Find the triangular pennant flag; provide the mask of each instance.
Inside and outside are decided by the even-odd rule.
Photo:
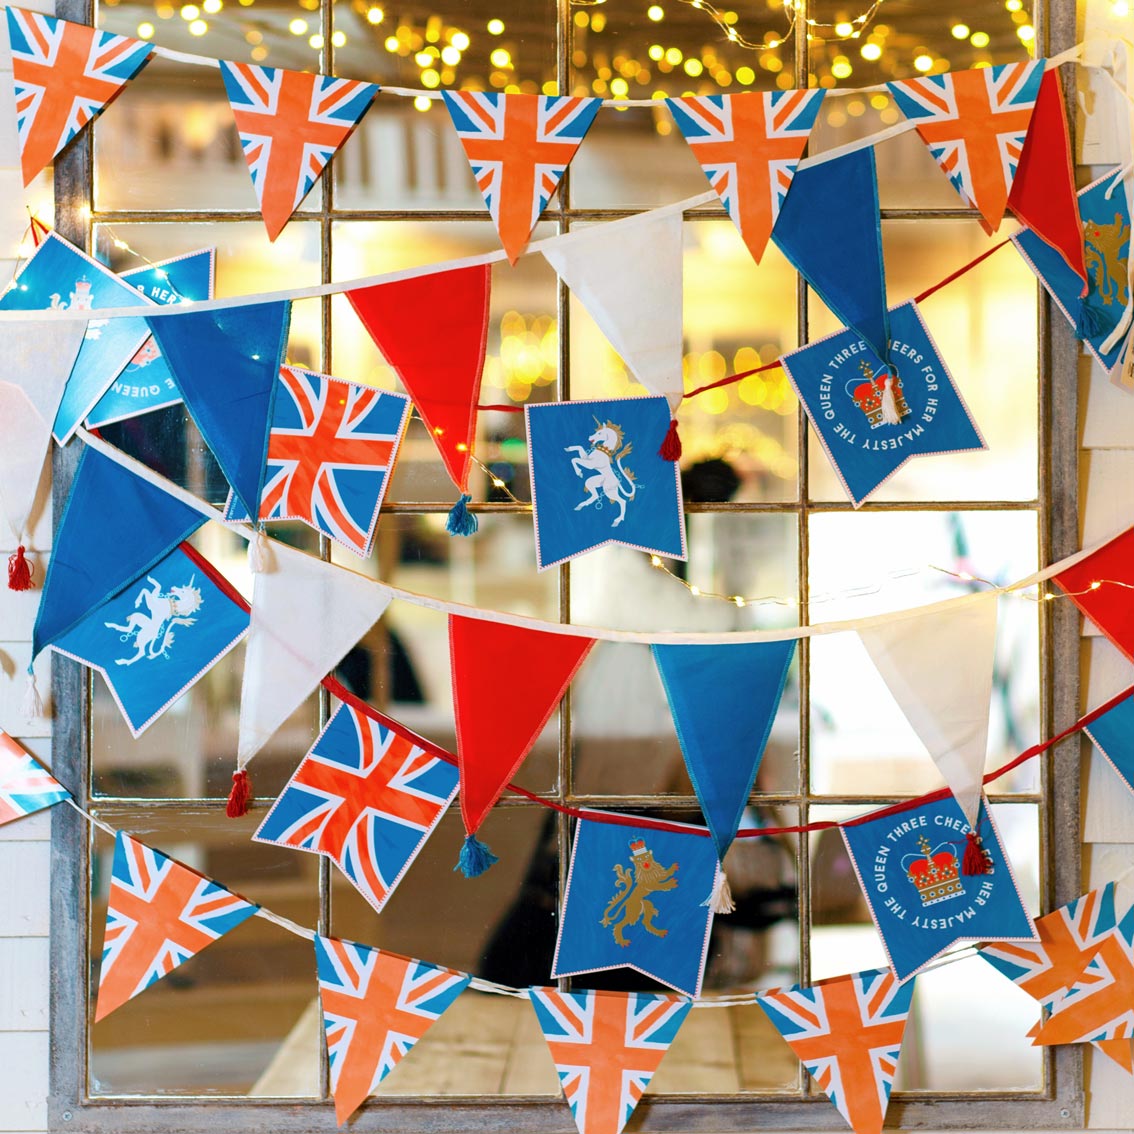
[[[987,744],[997,624],[997,595],[994,591],[963,602],[954,602],[925,614],[891,620],[858,631],[860,639],[912,728],[918,734],[975,831],[979,811]]]
[[[890,336],[881,236],[877,175],[873,147],[865,147],[815,165],[805,165],[797,170],[773,230],[773,240],[837,318],[864,339],[879,358],[889,360]]]
[[[1039,59],[927,76],[886,83],[898,107],[907,119],[917,123],[916,131],[965,203],[981,212],[983,228],[990,234],[996,231],[1004,215],[1044,73],[1044,60]]]
[[[463,493],[467,490],[471,452],[476,428],[476,410],[486,350],[491,275],[489,264],[432,273],[346,292],[347,298],[376,345],[396,372],[425,423],[456,487]]]
[[[118,594],[162,560],[206,520],[206,515],[95,449],[87,447],[82,453],[69,497],[57,531],[33,634],[33,656],[73,628],[98,605]]]
[[[600,98],[473,91],[444,91],[445,103],[510,263],[514,264],[525,248],[532,231],[601,106]]]
[[[50,807],[71,797],[58,781],[13,738],[0,730],[0,826]]]
[[[1128,789],[1134,793],[1134,695],[1122,701],[1092,722],[1084,730],[1104,758],[1120,777]]]
[[[0,323],[0,501],[0,509],[6,521],[5,537],[10,532],[18,545],[24,542],[51,439],[52,426],[66,383],[84,338],[87,323],[80,321],[46,323],[32,321]]]
[[[181,397],[169,367],[150,335],[145,341],[89,413],[85,423],[91,429],[180,403]],[[119,278],[154,303],[165,306],[190,303],[213,298],[215,279],[215,248],[207,248],[120,272]]]
[[[1130,601],[1130,586],[1134,585],[1134,528],[1130,528],[1106,543],[1096,551],[1051,578],[1081,612],[1129,659],[1134,660],[1134,602]]]
[[[666,398],[673,412],[683,395],[682,214],[678,211],[642,215],[574,231],[564,238],[555,238],[541,248],[546,259],[579,300],[639,382],[651,392]],[[630,287],[622,274],[611,270],[611,264],[634,264],[635,282]]]
[[[95,1018],[97,1022],[255,914],[259,908],[185,866],[120,832],[116,836]]]
[[[319,935],[315,939],[318,980],[336,1121],[342,1126],[469,985],[469,975],[353,942]]]
[[[817,1085],[826,1093],[855,1134],[881,1134],[897,1068],[915,982],[900,984],[890,970],[870,970],[818,982],[814,985],[757,993],[756,1001],[799,1058]]]
[[[1070,146],[1070,138],[1061,83],[1058,69],[1052,69],[1043,75],[1025,143],[1021,154],[1008,200],[1008,208],[1030,229],[1061,255],[1067,265],[1081,281],[1080,295],[1087,292],[1087,270],[1084,253],[1084,242]]]
[[[327,165],[372,104],[379,87],[372,83],[221,60],[219,66],[269,238],[274,241]]]
[[[562,1089],[580,1134],[621,1134],[693,1005],[688,999],[667,994],[557,989],[553,987],[533,987],[527,992],[557,1071]]]
[[[689,774],[722,861],[734,838],[754,784],[794,653],[794,639],[778,642],[758,642],[729,645],[653,645],[651,649],[663,683]]]
[[[826,91],[818,89],[743,93],[732,95],[689,96],[666,100],[674,119],[756,262],[759,263],[805,148]]]
[[[443,760],[431,744],[366,706],[345,703],[336,710],[253,836],[256,841],[277,844],[324,855],[337,865],[376,911],[380,912],[455,797],[459,783],[456,762]]]
[[[1035,921],[1038,941],[992,943],[981,948],[980,956],[1031,996],[1045,1009],[1049,1009],[1075,984],[1099,949],[1103,940],[1116,931],[1115,882],[1093,890]],[[1104,1054],[1129,1070],[1132,1053],[1130,1040],[1105,1042],[1098,1045]],[[1039,1025],[1032,1032],[1038,1033]]]
[[[147,62],[154,49],[152,44],[9,6],[7,12],[21,162],[25,187],[35,178],[85,125],[103,111]]]
[[[167,361],[189,412],[248,515],[257,515],[265,474],[266,457],[279,371],[286,349],[291,310],[289,301],[230,307],[212,311],[183,311],[171,316],[147,319],[156,344]]]
[[[530,751],[595,641],[588,637],[530,629],[505,623],[452,615],[449,619],[450,657],[460,776],[460,807],[467,834],[474,834]],[[501,674],[508,674],[507,684],[501,684]]]
[[[237,766],[242,769],[384,612],[391,599],[389,593],[373,580],[274,541],[270,542],[271,569],[254,574],[251,624],[246,647],[239,724]]]
[[[1036,1034],[1036,1043],[1045,1045],[1129,1039],[1134,1032],[1134,906],[1119,921],[1113,932],[1104,937],[1084,970],[1071,986],[1053,1003],[1051,1015]]]

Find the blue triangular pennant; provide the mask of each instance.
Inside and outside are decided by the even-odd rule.
[[[1131,791],[1134,791],[1134,694],[1119,703],[1088,725],[1084,730],[1095,746]]]
[[[667,696],[690,777],[722,860],[736,833],[756,777],[794,653],[795,640],[724,645],[655,645],[651,647]]]
[[[147,573],[204,522],[207,516],[95,449],[88,448],[82,453],[70,495],[59,525],[33,633],[33,656],[71,630],[100,604],[122,592],[130,584]]]
[[[290,302],[283,301],[196,312],[181,312],[175,316],[147,319],[157,345],[168,363],[188,409],[240,501],[251,516],[258,513],[279,370],[285,354],[290,317]]]
[[[771,238],[842,324],[858,333],[881,359],[888,360],[890,335],[881,236],[877,175],[873,148],[866,147],[817,165],[800,165],[795,174],[790,192],[785,198]]]

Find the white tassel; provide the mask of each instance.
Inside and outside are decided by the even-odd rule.
[[[736,906],[732,898],[730,886],[726,875],[723,869],[719,869],[710,896],[701,906],[708,906],[714,914],[730,914],[735,911]]]
[[[257,529],[253,538],[249,543],[248,550],[249,569],[254,574],[272,572],[274,564],[269,541],[263,529]]]
[[[35,673],[28,671],[21,707],[22,714],[28,721],[44,717],[44,705],[38,689]]]
[[[881,413],[883,422],[888,425],[895,425],[900,424],[901,416],[898,410],[894,389],[895,376],[887,375],[882,378],[883,388],[881,403]]]

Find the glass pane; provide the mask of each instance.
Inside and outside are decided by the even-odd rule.
[[[540,402],[554,399],[558,367],[556,274],[541,256],[521,257],[516,266],[498,265],[493,270],[486,360],[481,389],[481,403],[520,407],[527,401]],[[334,225],[335,252],[332,272],[334,279],[350,279],[494,251],[500,246],[493,226],[479,222],[344,222]],[[530,499],[523,414],[496,409],[479,414],[476,456],[523,501]],[[390,502],[453,502],[456,492],[422,423],[415,418],[407,434],[388,496]],[[382,388],[398,388],[398,381],[344,297],[336,296],[331,307],[335,374]],[[474,499],[486,499],[484,472],[473,471]],[[554,225],[540,224],[534,237],[554,236]],[[487,499],[508,499],[500,489]]]
[[[931,297],[921,307],[924,320],[955,383],[988,447],[985,451],[914,458],[872,495],[871,501],[967,499],[1031,500],[1037,495],[1038,388],[1038,357],[1029,344],[1036,342],[1035,279],[1021,259],[1007,248]],[[883,232],[888,288],[892,305],[918,293],[993,246],[974,221],[886,221]],[[847,497],[813,432],[809,453],[810,490],[814,500],[843,500]],[[833,333],[840,325],[812,294],[810,330],[811,340]]]
[[[935,566],[986,578],[1000,585],[1026,576],[1038,566],[1034,512],[816,514],[809,519],[811,588],[827,598],[811,615],[817,621],[832,621],[928,604],[985,587],[933,570]],[[812,638],[810,656],[812,720],[810,737],[812,790],[823,795],[915,795],[941,787],[943,781],[853,632]],[[1014,594],[1000,598],[987,768],[996,768],[1039,739],[1039,639],[1037,603]],[[995,785],[996,791],[1032,791],[1040,783],[1037,762],[1032,760]],[[849,583],[864,593],[849,595],[843,590]]]
[[[318,1095],[319,1038],[307,1025],[313,1014],[313,960],[311,943],[254,916],[91,1027],[89,1076],[93,1095]],[[190,811],[116,811],[105,817],[111,825],[299,924],[313,927],[319,913],[315,858],[249,840],[259,816],[231,821],[220,809]],[[90,1010],[93,1016],[114,842],[96,830],[92,884],[90,976]]]

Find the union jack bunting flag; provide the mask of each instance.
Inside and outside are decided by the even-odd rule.
[[[534,227],[597,114],[602,99],[592,98],[464,91],[444,93],[445,103],[510,262],[514,264],[524,249]]]
[[[921,77],[886,84],[905,117],[918,123],[917,132],[966,204],[980,211],[986,232],[995,232],[1002,220],[1025,141],[1044,72],[1043,59]]]
[[[1039,940],[1031,941],[994,943],[981,948],[981,956],[1046,1008],[1050,1008],[1073,985],[1080,979],[1105,938],[1116,931],[1115,882],[1100,889],[1093,890],[1034,922]],[[1096,1046],[1129,1071],[1134,1070],[1131,1046],[1127,1040],[1103,1041]]]
[[[118,831],[116,838],[95,1018],[100,1020],[256,913],[259,908],[181,864]]]
[[[1085,1042],[1097,1042],[1134,1039],[1134,906],[1119,921],[1114,931],[1104,936],[1094,955],[1078,978],[1053,1004],[1050,1017],[1039,1029],[1036,1042],[1043,1045]]]
[[[264,520],[302,520],[362,557],[369,556],[383,500],[412,407],[406,396],[291,367],[281,367],[266,460],[266,472],[259,519]],[[225,517],[230,520],[247,521],[247,513],[234,494],[230,494]]]
[[[269,238],[274,241],[328,163],[366,113],[379,89],[376,84],[275,68],[221,61],[220,68]]]
[[[470,982],[469,975],[351,942],[317,935],[315,943],[319,988],[330,1069],[330,1080],[338,1124],[345,1122],[453,1003]]]
[[[0,730],[0,826],[44,809],[71,797],[69,793],[28,753],[9,735]]]
[[[880,1134],[895,1076],[915,981],[900,984],[889,969],[867,971],[784,990],[774,990],[757,995],[757,1002],[856,1134]]]
[[[602,991],[562,991],[553,987],[532,987],[528,994],[557,1069],[560,1082],[580,1134],[621,1134],[693,1004],[689,999],[663,994]]]
[[[84,126],[97,116],[150,59],[152,44],[9,6],[7,10],[21,164],[25,187]]]
[[[759,263],[808,140],[825,91],[817,89],[684,97],[666,100],[674,119],[755,260]]]
[[[426,750],[413,734],[374,720],[345,703],[338,708],[281,793],[253,837],[257,841],[273,843],[324,855],[336,864],[376,910],[380,911],[454,798],[458,784],[458,768]]]

